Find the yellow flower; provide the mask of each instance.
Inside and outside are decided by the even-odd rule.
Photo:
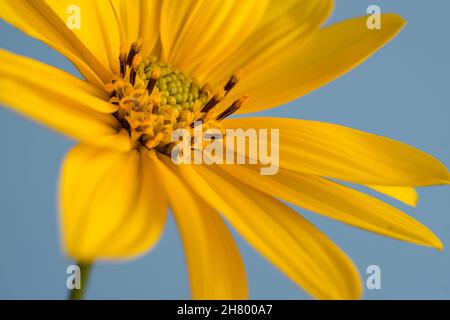
[[[128,259],[144,253],[154,246],[163,230],[169,205],[175,218],[183,241],[194,298],[248,298],[246,276],[239,252],[220,214],[258,251],[315,298],[360,298],[362,287],[357,271],[349,258],[324,235],[279,199],[353,226],[405,241],[441,249],[442,243],[428,228],[391,206],[330,179],[365,185],[413,206],[418,199],[414,187],[449,183],[450,175],[445,167],[433,157],[399,142],[333,124],[292,119],[266,118],[223,119],[234,112],[244,114],[275,107],[298,98],[326,84],[358,65],[397,34],[405,22],[396,14],[382,14],[382,30],[368,30],[365,17],[355,18],[322,28],[332,9],[332,0],[245,0],[165,1],[17,0],[1,2],[0,17],[35,38],[44,42],[68,58],[82,74],[84,81],[50,66],[0,50],[0,102],[56,130],[80,141],[68,154],[63,164],[60,189],[63,243],[67,254],[81,263],[89,263],[101,259]],[[280,128],[280,171],[274,176],[261,176],[255,165],[174,165],[168,156],[171,146],[169,138],[175,128],[191,128],[192,121],[200,117],[212,128]],[[66,24],[70,4],[80,8],[80,28],[70,29]]]

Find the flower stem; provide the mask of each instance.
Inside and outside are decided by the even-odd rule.
[[[92,265],[91,264],[83,263],[79,263],[78,265],[80,269],[80,289],[73,289],[69,291],[69,299],[72,300],[82,300],[86,291],[86,288],[88,283],[90,271]]]

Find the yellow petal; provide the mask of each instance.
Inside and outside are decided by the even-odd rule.
[[[61,95],[68,96],[72,96],[75,101],[84,107],[90,109],[103,113],[112,113],[116,111],[118,107],[107,102],[108,97],[104,89],[100,89],[64,71],[29,58],[22,56],[0,49],[1,72],[2,78],[9,77],[17,82],[27,82],[39,86],[61,92]]]
[[[139,38],[143,39],[143,44],[142,53],[145,57],[152,54],[158,56],[160,55],[159,50],[160,19],[161,11],[162,1],[154,0],[156,1],[140,1],[140,23]]]
[[[80,12],[80,29],[76,28],[71,28],[70,30],[89,52],[93,54],[101,65],[110,70],[112,66],[117,65],[120,45],[120,39],[117,25],[113,10],[109,1],[71,0],[47,0],[46,3],[51,9],[66,25],[68,29],[67,22],[72,22],[71,18],[76,12],[68,10],[75,6],[79,8]],[[40,10],[39,5],[36,10]]]
[[[154,157],[153,161],[158,168],[167,193],[183,242],[186,254],[193,299],[248,299],[248,293],[245,269],[238,249],[231,235],[219,214],[195,194],[189,191],[189,187],[172,171]]]
[[[118,136],[119,122],[108,112],[113,112],[117,107],[105,101],[106,97],[104,92],[92,85],[60,70],[27,58],[19,56],[0,50],[0,103],[5,105],[35,120],[72,137],[88,141],[104,140]]]
[[[186,0],[163,1],[161,16],[161,37],[163,52],[163,58],[178,68],[188,73],[197,68],[196,73],[200,73],[202,66],[212,61],[219,62],[242,43],[257,25],[265,10],[267,0],[248,0],[244,1],[236,0],[223,1],[219,0],[202,0],[198,1]]]
[[[381,186],[376,186],[372,185],[367,187],[398,200],[408,205],[415,207],[418,201],[418,195],[415,189],[411,187],[403,187]]]
[[[139,0],[113,0],[114,7],[118,12],[126,37],[128,45],[129,45],[139,39],[143,39],[141,55],[147,56],[152,53],[159,38],[160,9],[162,1],[158,0],[145,1]]]
[[[229,176],[225,178],[215,169],[203,166],[177,165],[172,164],[170,158],[163,158],[165,164],[172,167],[175,172],[179,172],[192,189],[210,205],[222,213],[236,230],[258,251],[275,265],[296,283],[317,299],[355,299],[361,296],[362,287],[357,271],[350,259],[323,234],[299,215],[280,202]]]
[[[273,58],[277,63],[271,65],[271,68],[256,68],[250,73],[246,74],[244,67],[242,80],[239,85],[230,96],[228,102],[245,93],[252,98],[238,113],[246,113],[258,111],[278,106],[296,99],[332,81],[358,65],[384,45],[398,33],[405,23],[402,18],[394,14],[385,14],[381,15],[382,23],[382,30],[368,30],[366,23],[367,17],[353,18],[327,27],[319,32],[306,43],[300,42],[292,44],[291,48],[274,53],[273,57],[265,58],[270,62]]]
[[[216,85],[222,85],[230,75],[238,70],[242,72],[242,78],[240,84],[245,85],[253,73],[264,74],[269,69],[284,63],[286,49],[303,46],[311,36],[315,34],[330,15],[333,5],[333,0],[286,0],[284,1],[270,1],[268,7],[265,11],[263,17],[254,31],[236,50],[232,51],[226,50],[231,53],[223,62],[206,64],[203,68],[205,69],[205,74],[204,78]]]
[[[430,230],[411,217],[397,209],[379,200],[352,189],[316,176],[296,174],[282,169],[275,175],[267,176],[261,176],[259,172],[255,166],[232,165],[222,165],[221,169],[238,179],[263,192],[311,211],[350,225],[386,236],[413,243],[442,249],[442,243]]]
[[[16,0],[18,1],[2,1],[0,8],[0,17],[29,35],[44,42],[71,60],[85,78],[99,86],[103,83],[110,81],[111,75],[109,62],[106,58],[108,53],[118,52],[117,41],[113,41],[112,34],[117,34],[116,27],[112,14],[112,9],[107,1],[96,1],[80,0],[70,1]],[[80,8],[81,30],[69,28],[66,23],[73,13],[68,13],[69,5],[76,5]],[[104,46],[110,41],[111,48]],[[101,20],[110,25],[100,24]],[[116,51],[107,51],[113,49]]]
[[[161,43],[162,47],[162,57],[166,62],[172,53],[180,32],[183,28],[187,19],[197,3],[195,0],[173,0],[169,1],[163,1],[161,9],[160,30]]]
[[[100,259],[128,259],[141,254],[150,249],[158,240],[163,230],[167,213],[167,206],[166,197],[159,187],[159,179],[151,162],[146,152],[139,152],[135,150],[124,152],[119,152],[83,145],[78,145],[69,152],[63,164],[60,189],[61,195],[62,230],[64,247],[69,256],[78,261],[91,262]]]
[[[228,128],[252,128],[279,129],[280,167],[296,172],[321,176],[367,185],[406,186],[423,186],[441,184],[446,184],[450,182],[450,174],[443,164],[431,156],[419,150],[402,143],[390,139],[341,126],[322,122],[292,119],[272,118],[244,118],[223,121],[224,126]]]
[[[238,68],[232,69],[228,58],[231,53],[237,51],[243,44],[247,42],[249,37],[254,35],[256,29],[266,13],[271,8],[266,8],[271,1],[267,0],[253,0],[241,1],[229,1],[229,11],[227,15],[220,9],[224,14],[220,16],[224,19],[221,24],[215,24],[215,28],[207,27],[210,31],[210,40],[204,39],[205,32],[200,27],[197,34],[192,34],[190,29],[185,29],[187,35],[190,35],[191,39],[186,40],[185,44],[176,52],[175,60],[178,56],[180,61],[185,59],[183,50],[191,51],[188,43],[192,43],[194,47],[198,46],[199,38],[202,42],[204,47],[198,48],[199,54],[193,56],[194,59],[182,64],[183,66],[190,67],[197,64],[195,68],[189,71],[199,79],[203,79],[214,83],[214,79],[205,75],[211,70],[222,70],[221,75],[228,80],[230,76],[238,70]],[[222,7],[225,2],[221,1],[217,1],[217,5]],[[211,5],[211,0],[203,2],[209,6]]]

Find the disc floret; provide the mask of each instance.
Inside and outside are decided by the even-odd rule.
[[[119,58],[120,71],[105,88],[109,95],[110,103],[117,105],[119,109],[113,114],[124,129],[128,131],[133,142],[137,146],[143,146],[149,149],[156,149],[161,152],[168,153],[172,147],[172,134],[174,130],[181,129],[193,130],[194,122],[200,120],[208,127],[223,130],[219,121],[237,110],[246,99],[239,99],[228,108],[219,112],[217,107],[227,94],[238,83],[239,75],[233,75],[221,90],[214,93],[210,86],[206,85],[201,86],[197,80],[164,62],[159,61],[157,57],[141,57],[140,52],[142,45],[141,41],[137,41],[131,45],[128,53],[122,47]]]

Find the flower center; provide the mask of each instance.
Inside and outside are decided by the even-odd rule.
[[[218,106],[227,94],[232,90],[239,80],[238,75],[233,75],[220,91],[214,93],[210,86],[206,84],[202,86],[198,81],[154,57],[140,57],[141,41],[137,41],[131,45],[128,52],[122,47],[119,59],[120,67],[120,73],[114,76],[111,83],[106,84],[105,88],[109,95],[109,102],[119,107],[114,115],[120,123],[122,127],[128,131],[132,140],[136,146],[143,146],[149,149],[156,149],[161,152],[169,154],[174,146],[172,139],[173,130],[182,129],[193,130],[195,121],[201,121],[204,127],[223,130],[220,121],[232,114],[246,102],[249,97],[245,96],[234,102],[231,106],[219,113]]]

